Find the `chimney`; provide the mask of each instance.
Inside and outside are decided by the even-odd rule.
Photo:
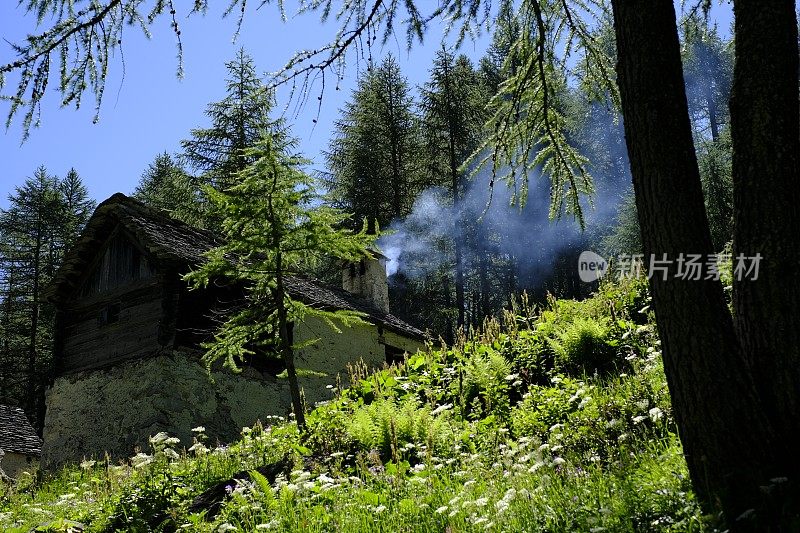
[[[386,257],[377,251],[371,250],[372,258],[364,258],[355,263],[345,263],[342,270],[342,278],[343,288],[353,294],[370,301],[379,309],[385,312],[389,312],[388,284],[386,272]]]

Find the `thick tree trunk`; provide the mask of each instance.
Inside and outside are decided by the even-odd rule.
[[[733,321],[725,303],[721,283],[713,280],[678,280],[675,262],[681,254],[712,254],[713,248],[705,211],[684,86],[674,6],[670,0],[612,0],[618,53],[617,75],[621,94],[626,136],[645,257],[667,258],[673,262],[666,277],[654,275],[650,282],[662,345],[664,365],[684,452],[696,492],[709,511],[721,506],[731,522],[746,510],[759,507],[759,485],[766,484],[772,472],[770,460],[777,442],[766,420],[733,328]]]
[[[794,0],[774,0],[770,1],[736,0],[734,4],[736,52],[731,103],[731,128],[733,144],[734,217],[734,268],[740,254],[745,257],[762,256],[757,279],[748,276],[734,280],[734,301],[736,329],[771,421],[788,442],[800,434],[800,279],[798,268],[800,257],[800,239],[797,234],[800,229],[800,105],[798,101],[798,38]],[[800,456],[794,450],[783,450],[789,452],[783,459],[786,470],[782,475],[789,478],[795,486],[800,478]]]

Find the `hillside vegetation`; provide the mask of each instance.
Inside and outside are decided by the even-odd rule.
[[[404,365],[369,374],[363,367],[353,367],[349,390],[332,385],[332,400],[316,407],[307,415],[308,433],[300,436],[294,423],[270,416],[253,428],[243,428],[241,440],[228,446],[215,446],[205,440],[203,427],[196,428],[195,443],[183,443],[162,433],[151,438],[151,447],[122,464],[88,460],[41,481],[28,477],[0,490],[0,531],[209,531],[712,531],[713,517],[703,517],[692,493],[673,418],[644,281],[602,285],[597,294],[583,301],[552,299],[540,310],[522,301],[499,322],[488,322],[481,333],[459,340],[454,347],[435,348],[410,356]]]

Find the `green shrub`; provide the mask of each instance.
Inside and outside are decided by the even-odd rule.
[[[563,372],[575,375],[597,373],[606,373],[614,367],[619,342],[611,337],[611,331],[606,322],[589,318],[577,317],[549,341],[555,355],[554,366],[557,371]]]

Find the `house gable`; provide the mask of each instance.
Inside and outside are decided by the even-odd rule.
[[[84,278],[80,283],[74,297],[78,301],[84,299],[102,296],[107,293],[127,290],[132,286],[147,281],[156,275],[156,270],[146,253],[121,226],[117,226],[105,244],[94,259]]]

